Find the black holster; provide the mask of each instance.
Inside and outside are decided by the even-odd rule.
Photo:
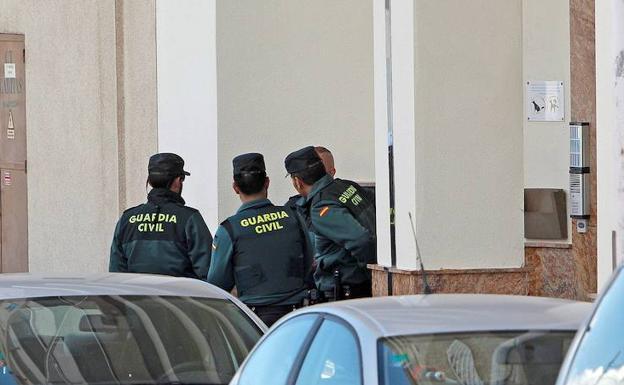
[[[335,269],[333,273],[334,287],[334,300],[336,301],[341,300],[343,296],[341,280],[341,273],[339,269]]]
[[[303,300],[302,306],[309,306],[324,302],[326,302],[325,296],[324,296],[322,291],[317,290],[316,288],[312,288],[312,289],[307,290],[306,296]]]

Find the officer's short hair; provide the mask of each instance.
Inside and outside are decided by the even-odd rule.
[[[149,174],[148,176],[147,183],[154,188],[170,188],[174,180],[179,176],[173,176],[165,174]]]
[[[312,185],[326,175],[327,175],[324,164],[321,162],[312,165],[305,169],[291,174],[291,176],[295,177],[299,177],[306,185]]]
[[[261,192],[264,187],[266,179],[266,172],[260,171],[259,172],[235,174],[234,177],[234,182],[243,194],[248,195],[252,195]]]

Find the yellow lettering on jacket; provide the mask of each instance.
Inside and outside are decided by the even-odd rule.
[[[140,223],[137,228],[139,232],[165,232],[164,228],[163,223],[151,223],[143,222],[145,223]]]
[[[273,231],[275,231],[283,229],[283,227],[279,221],[273,221],[268,223],[264,223],[255,227],[255,229],[254,229],[257,234],[261,234]]]
[[[132,224],[138,224],[136,229],[140,232],[165,232],[164,225],[166,223],[177,223],[177,217],[175,214],[155,213],[146,213],[144,214],[138,214],[131,216],[127,221]]]
[[[345,203],[349,200],[357,193],[357,189],[352,185],[350,185],[338,198],[340,202]]]
[[[259,215],[241,219],[239,223],[243,227],[254,226],[269,222],[272,222],[281,219],[289,217],[288,212],[281,210],[283,211]]]
[[[145,214],[137,214],[132,216],[128,219],[129,223],[155,222],[166,223],[177,223],[177,216],[174,214],[167,214],[159,213],[161,214],[153,213],[149,213]]]

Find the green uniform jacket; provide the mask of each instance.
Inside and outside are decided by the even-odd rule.
[[[314,236],[316,267],[314,275],[317,288],[324,291],[333,290],[334,286],[333,272],[337,268],[341,273],[341,284],[359,284],[370,281],[370,272],[367,267],[367,263],[374,263],[376,256],[376,247],[375,234],[372,234],[357,221],[348,209],[336,201],[328,200],[320,200],[312,204],[314,196],[333,183],[333,179],[330,175],[326,175],[315,183],[305,200],[301,200],[296,203],[304,206],[309,214]]]
[[[212,237],[200,213],[195,209],[186,206],[184,201],[180,195],[167,189],[152,189],[149,194],[147,203],[126,210],[117,223],[111,248],[109,272],[120,272],[146,273],[205,279],[210,265]]]
[[[235,214],[226,220],[235,228],[241,221],[246,224],[247,218],[255,218],[259,213],[280,211],[284,208],[293,218],[278,220],[285,229],[257,234],[249,232],[240,236],[245,237],[247,250],[241,250],[241,245],[235,244],[225,226],[225,222],[217,229],[213,245],[212,260],[208,275],[208,282],[230,292],[236,285],[240,300],[246,304],[259,306],[274,305],[287,305],[300,303],[305,295],[307,287],[312,285],[310,274],[311,266],[313,259],[313,251],[306,233],[305,227],[296,213],[283,207],[275,206],[267,199],[262,199],[243,204]],[[268,277],[287,277],[288,263],[283,264],[279,267],[275,266],[275,262],[303,255],[301,268],[303,275],[301,284],[296,287],[285,288],[286,281],[270,282]],[[241,279],[258,280],[258,274],[244,274],[243,270],[247,269],[251,264],[264,271],[256,286],[250,288],[249,293],[242,289],[249,286],[249,282],[240,282]],[[257,244],[270,245],[267,247],[249,246]],[[271,247],[272,242],[279,242],[279,246]],[[265,269],[285,269],[277,272]],[[276,252],[287,253],[283,255],[275,255]],[[285,226],[296,226],[289,229]]]
[[[305,226],[307,236],[309,241],[311,245],[312,254],[314,255],[315,246],[314,243],[314,233],[313,233],[309,215],[305,211],[304,205],[306,200],[305,198],[298,194],[290,197],[283,205],[287,207],[296,212],[302,222]]]

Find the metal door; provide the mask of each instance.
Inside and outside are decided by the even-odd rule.
[[[2,221],[1,266],[1,272],[24,272],[28,271],[27,247],[27,197],[24,193],[27,187],[26,180],[26,173],[22,170],[14,170],[2,169],[0,171],[2,178],[0,189],[1,210],[0,214]]]
[[[0,34],[0,235],[0,272],[20,272],[28,270],[27,229],[28,225],[27,206],[27,173],[25,90],[25,62],[24,35]]]

